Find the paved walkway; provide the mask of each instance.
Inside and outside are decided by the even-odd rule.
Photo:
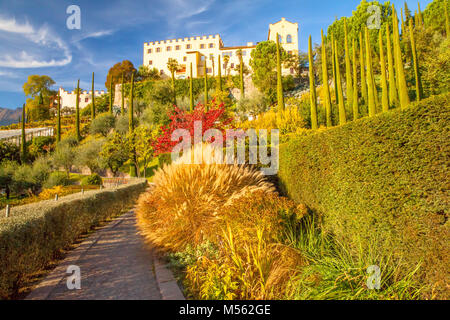
[[[171,272],[154,256],[149,248],[144,244],[143,239],[137,232],[136,221],[134,212],[130,211],[93,234],[78,247],[67,255],[65,259],[28,295],[26,299],[41,300],[112,300],[148,300],[171,299],[184,299],[176,283]],[[67,274],[67,267],[74,264],[80,268],[81,276],[81,289],[68,290],[67,283],[68,277],[72,276],[74,272]]]

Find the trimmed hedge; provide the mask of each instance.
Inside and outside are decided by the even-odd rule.
[[[428,298],[449,298],[447,284],[449,277],[449,224],[448,219],[450,204],[449,177],[450,155],[450,93],[414,103],[404,111],[394,110],[369,118],[365,118],[309,136],[296,138],[280,146],[280,162],[279,177],[282,190],[296,202],[304,203],[321,217],[324,229],[334,234],[339,241],[344,241],[354,246],[356,252],[359,245],[379,256],[390,257],[410,270],[419,264],[420,268],[416,275],[417,279],[429,287],[423,295]]]
[[[134,203],[137,199],[140,193],[146,189],[147,183],[146,179],[140,179],[112,190],[104,189],[74,194],[61,198],[57,201],[50,200],[12,208],[10,218],[0,217],[0,298],[4,299],[13,298],[29,275],[42,269],[55,257],[58,252],[74,242],[80,235],[107,218],[119,213]]]

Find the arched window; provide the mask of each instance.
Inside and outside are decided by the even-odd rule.
[[[278,39],[279,43],[282,43],[282,36],[280,35],[278,35]]]
[[[286,42],[288,43],[292,43],[292,37],[289,33],[289,35],[287,35]]]

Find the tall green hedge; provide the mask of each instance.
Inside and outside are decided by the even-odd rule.
[[[108,189],[89,191],[83,194],[79,193],[60,198],[58,201],[50,200],[13,208],[9,218],[0,217],[0,298],[5,299],[13,297],[29,275],[42,269],[54,258],[56,253],[74,242],[79,236],[104,219],[119,213],[134,203],[141,192],[145,190],[147,183],[145,179],[140,179],[127,185],[121,186],[115,189]]]
[[[306,204],[322,218],[323,228],[336,236],[338,240],[369,250],[374,250],[381,256],[390,256],[405,265],[405,269],[421,265],[416,275],[417,279],[428,286],[425,297],[435,297],[448,298],[447,281],[449,277],[449,228],[450,198],[448,169],[450,165],[450,94],[433,97],[414,104],[402,111],[397,109],[369,118],[364,118],[345,125],[304,137],[298,137],[280,146],[280,163],[279,176],[281,187],[285,193],[297,202]]]

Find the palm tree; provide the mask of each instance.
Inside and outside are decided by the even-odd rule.
[[[173,100],[174,98],[173,103],[175,105],[177,104],[176,100],[175,81],[175,72],[179,70],[180,67],[177,60],[172,58],[169,58],[167,63],[167,67],[171,73],[172,79],[172,80]]]
[[[224,62],[225,76],[227,76],[227,68],[230,58],[228,55],[225,55],[224,58]]]

